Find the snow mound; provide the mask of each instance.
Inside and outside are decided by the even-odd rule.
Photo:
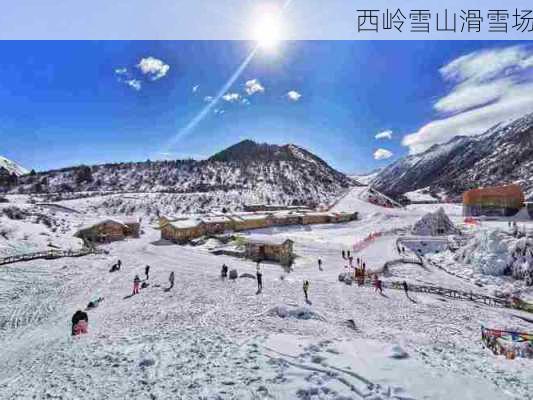
[[[269,314],[276,315],[281,318],[290,318],[304,320],[312,320],[310,319],[319,320],[324,320],[324,318],[320,315],[308,307],[293,307],[285,305],[279,305],[270,310]]]
[[[391,347],[387,355],[389,358],[398,359],[405,359],[409,357],[409,355],[400,345],[396,344],[392,346]]]
[[[412,233],[415,235],[426,236],[432,236],[453,235],[460,234],[459,230],[452,222],[446,214],[443,208],[441,206],[435,213],[428,213],[421,218],[420,220],[416,222],[412,229]]]

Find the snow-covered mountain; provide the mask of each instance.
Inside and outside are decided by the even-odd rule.
[[[28,193],[44,192],[49,193],[79,191],[165,192],[182,194],[201,193],[209,197],[210,193],[233,193],[232,199],[270,203],[289,204],[315,204],[328,203],[354,183],[351,179],[331,167],[324,161],[302,148],[291,144],[282,146],[266,144],[258,144],[248,139],[218,153],[209,159],[201,161],[189,160],[135,162],[89,166],[81,166],[40,173],[35,175],[22,177],[12,191]],[[224,207],[224,199],[219,199],[213,202]]]
[[[17,176],[21,176],[29,173],[29,171],[25,168],[10,160],[2,156],[0,156],[0,172],[8,173],[9,175],[13,174]]]
[[[371,184],[373,180],[377,177],[382,170],[384,168],[379,168],[375,169],[370,172],[361,174],[356,174],[350,175],[350,177],[358,182],[362,185],[363,185],[367,186]]]
[[[514,183],[518,183],[530,197],[533,193],[533,113],[510,122],[499,124],[481,135],[468,137],[458,136],[446,143],[435,145],[421,153],[407,156],[389,165],[375,177],[372,183],[377,190],[394,196],[428,187],[431,192],[447,197],[456,198],[466,190],[475,187]]]

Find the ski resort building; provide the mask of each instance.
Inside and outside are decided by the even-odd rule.
[[[171,221],[164,217],[160,217],[159,221],[162,239],[167,240],[181,244],[186,243],[191,240],[202,236],[206,234],[206,229],[205,225],[202,221],[194,219],[183,219]]]
[[[463,216],[514,216],[524,205],[524,194],[519,186],[514,184],[512,185],[474,189],[468,191],[463,194]]]
[[[248,239],[245,243],[245,257],[257,261],[274,261],[286,266],[291,264],[292,260],[294,259],[293,246],[294,242],[289,239],[282,239],[278,241],[274,240],[258,240]]]
[[[159,217],[159,224],[162,239],[172,241],[178,243],[185,243],[191,240],[196,239],[205,235],[210,235],[220,234],[231,231],[236,232],[266,228],[274,226],[285,226],[319,224],[336,223],[347,222],[358,219],[358,212],[348,213],[321,213],[317,212],[307,213],[296,212],[290,211],[271,214],[260,214],[252,213],[232,214],[220,216],[208,216],[197,219],[182,219],[170,220],[164,217]]]
[[[140,234],[140,220],[134,220],[123,222],[111,219],[107,219],[81,229],[73,235],[83,240],[87,243],[107,243],[120,240],[123,240],[127,237],[131,237],[138,238]]]

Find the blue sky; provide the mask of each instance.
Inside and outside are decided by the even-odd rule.
[[[0,153],[26,167],[41,170],[81,164],[168,158],[204,157],[246,138],[262,142],[298,144],[316,153],[338,169],[349,172],[371,170],[402,156],[448,139],[456,133],[473,134],[486,128],[488,122],[533,110],[529,88],[533,56],[527,43],[467,41],[393,41],[352,42],[348,41],[283,42],[276,51],[258,51],[222,98],[192,130],[182,131],[220,90],[253,49],[254,43],[241,41],[29,41],[25,42],[0,42]],[[375,151],[381,148],[392,153],[389,159],[375,159]],[[386,130],[392,130],[392,138],[375,139],[375,135]],[[505,99],[511,95],[524,100],[519,105]],[[487,69],[480,72],[479,63]]]

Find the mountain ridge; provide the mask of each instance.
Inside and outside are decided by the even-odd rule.
[[[457,136],[442,144],[435,145],[423,152],[401,158],[383,169],[371,182],[376,189],[392,196],[399,196],[405,193],[428,187],[430,191],[444,197],[458,200],[463,192],[474,187],[518,183],[529,197],[533,195],[533,112],[512,121],[499,123],[480,135],[470,136]]]

